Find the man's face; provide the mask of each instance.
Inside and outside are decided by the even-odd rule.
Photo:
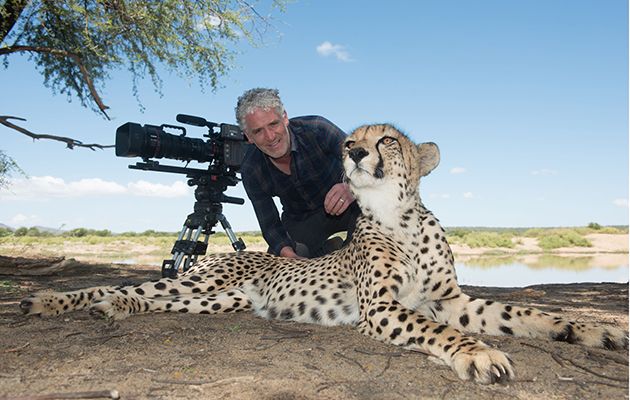
[[[264,153],[272,158],[279,158],[287,154],[290,150],[290,138],[288,130],[288,119],[286,114],[279,116],[275,110],[271,110],[255,109],[255,111],[246,115],[245,120],[245,133],[249,143],[253,144]]]

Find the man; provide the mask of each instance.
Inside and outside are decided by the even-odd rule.
[[[341,246],[330,246],[329,235],[345,230],[350,238],[360,211],[347,185],[342,182],[343,174],[341,147],[346,134],[324,117],[308,116],[289,119],[276,89],[255,88],[245,92],[238,100],[235,111],[237,121],[250,143],[254,144],[246,154],[240,170],[246,192],[253,205],[263,236],[270,247],[268,252],[285,257],[316,257],[327,253]],[[277,196],[280,200],[283,210],[281,218],[273,200]]]

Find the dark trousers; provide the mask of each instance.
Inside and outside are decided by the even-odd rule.
[[[305,219],[301,220],[292,219],[284,213],[282,215],[282,223],[292,239],[297,242],[296,253],[301,256],[310,258],[325,255],[339,248],[350,241],[355,228],[356,220],[360,214],[360,209],[355,201],[344,213],[338,216],[334,216],[326,213],[323,208],[319,211]],[[345,243],[340,238],[328,241],[329,237],[334,234],[341,232],[347,232]]]

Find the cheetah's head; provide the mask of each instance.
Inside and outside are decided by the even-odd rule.
[[[365,213],[365,207],[380,207],[386,202],[399,204],[406,199],[415,198],[418,194],[418,187],[420,178],[427,175],[438,165],[440,156],[437,145],[433,143],[414,144],[407,136],[391,125],[385,124],[360,126],[345,141],[343,153],[343,163],[347,181]],[[376,198],[380,199],[380,204],[373,204]]]

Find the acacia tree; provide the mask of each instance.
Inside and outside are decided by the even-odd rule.
[[[236,54],[235,45],[244,39],[255,45],[260,43],[271,24],[271,18],[257,11],[258,4],[240,0],[65,0],[5,0],[0,6],[0,53],[5,69],[9,66],[11,54],[26,53],[43,77],[43,84],[57,94],[65,94],[69,99],[76,98],[85,106],[109,119],[107,106],[99,94],[113,70],[125,68],[130,72],[132,91],[138,100],[137,82],[142,79],[149,77],[159,93],[161,86],[158,65],[184,78],[196,78],[202,88],[216,89],[222,76],[230,70]],[[36,134],[7,120],[21,118],[0,114],[0,123],[35,139],[47,138],[65,142],[70,149],[76,146],[95,148],[104,146],[86,143],[63,136]],[[270,8],[282,11],[287,0],[272,0]]]

